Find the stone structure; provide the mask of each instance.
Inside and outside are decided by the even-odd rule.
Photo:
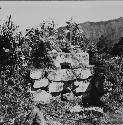
[[[60,52],[62,53],[56,53],[58,52],[52,53],[51,51],[50,55],[53,59],[54,63],[56,67],[61,69],[61,65],[64,63],[66,63],[70,64],[71,68],[76,68],[84,66],[82,67],[86,66],[84,67],[90,67],[89,64],[89,54],[85,52],[77,53],[72,52],[74,53],[64,53]]]
[[[94,70],[92,65],[89,65],[89,57],[88,53],[84,52],[81,52],[73,51],[70,53],[56,52],[58,51],[53,51],[49,53],[50,57],[52,57],[54,63],[55,69],[34,69],[30,71],[30,76],[33,82],[33,86],[32,84],[33,89],[30,91],[32,95],[32,99],[35,105],[34,106],[34,110],[33,112],[39,121],[36,123],[40,123],[40,125],[48,125],[49,123],[53,125],[64,125],[58,121],[52,119],[44,113],[43,107],[51,105],[57,100],[60,103],[64,101],[66,98],[66,101],[71,102],[76,100],[76,98],[79,100],[85,100],[85,104],[86,104],[86,100],[93,100],[96,102],[97,101],[93,99],[96,97],[92,96],[96,93],[89,89],[92,89],[95,87],[95,80],[93,85],[93,80],[94,76],[93,71]],[[77,102],[74,103],[77,105],[69,107],[69,109],[68,109],[71,113],[84,111],[88,110],[94,110],[103,113],[103,109],[96,107],[84,108]],[[86,93],[88,96],[88,90],[89,92],[89,97],[86,99]],[[84,103],[82,101],[82,103],[84,107]],[[95,94],[98,95],[98,92]],[[98,83],[100,84],[100,80]],[[93,90],[96,91],[96,89]],[[100,93],[100,88],[99,91]]]
[[[47,70],[37,69],[33,70],[30,72],[30,76],[34,81],[33,87],[40,90],[40,91],[37,92],[36,90],[34,93],[34,101],[39,102],[44,102],[41,104],[49,103],[53,98],[53,93],[62,93],[64,90],[65,89],[69,88],[69,84],[71,86],[72,84],[73,88],[73,89],[70,90],[73,91],[74,89],[74,93],[81,93],[85,92],[88,87],[89,83],[90,84],[88,80],[89,77],[92,76],[93,66],[90,66],[89,63],[89,57],[88,53],[84,52],[80,53],[71,52],[73,53],[58,53],[55,51],[49,53],[52,58],[54,62],[54,66],[56,67],[56,70]],[[46,91],[41,88],[46,88],[47,86],[47,91]],[[47,76],[45,75],[46,73],[47,75]]]

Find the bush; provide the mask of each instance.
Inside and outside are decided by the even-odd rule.
[[[9,64],[9,66],[13,66],[15,63],[16,57],[15,50],[16,46],[15,39],[15,34],[18,27],[11,21],[11,15],[8,20],[9,21],[7,21],[1,25],[0,34],[0,68],[5,69]]]
[[[123,72],[122,74],[123,70],[123,58],[121,57],[112,57],[114,58],[110,58],[110,59],[105,61],[106,73],[106,77],[108,82],[109,80],[113,85],[112,89],[112,93],[111,98],[115,100],[116,102],[120,102],[123,101],[121,98],[123,90]]]

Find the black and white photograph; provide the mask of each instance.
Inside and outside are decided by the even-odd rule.
[[[123,1],[99,1],[88,0],[86,1],[0,1],[0,125],[123,125]]]

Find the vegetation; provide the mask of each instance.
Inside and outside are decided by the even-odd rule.
[[[123,70],[122,43],[123,39],[120,35],[122,30],[122,20],[121,18],[114,21],[103,22],[99,23],[90,23],[90,22],[83,24],[77,24],[71,21],[66,22],[66,27],[60,29],[56,29],[54,21],[48,22],[43,22],[36,28],[26,29],[26,33],[24,36],[22,32],[18,32],[18,26],[15,25],[10,16],[7,21],[4,22],[0,27],[0,87],[0,107],[1,105],[0,114],[0,123],[8,125],[22,125],[33,107],[33,103],[31,100],[30,92],[29,94],[28,89],[30,87],[30,83],[29,72],[31,68],[54,68],[52,63],[52,59],[47,52],[55,50],[54,49],[58,52],[70,52],[71,45],[75,46],[76,45],[81,47],[85,51],[89,52],[90,56],[91,64],[93,64],[98,68],[97,72],[105,74],[105,87],[112,88],[109,93],[108,91],[109,96],[105,95],[102,98],[103,102],[105,102],[113,111],[113,109],[117,110],[119,105],[121,105],[123,101]],[[112,48],[112,40],[115,44]],[[102,31],[99,30],[99,27],[102,27]],[[117,25],[116,30],[114,25]],[[83,28],[84,32],[80,29]],[[67,30],[67,32],[64,31]]]
[[[109,47],[113,47],[113,46],[116,42],[117,44],[119,40],[122,36],[123,32],[122,33],[123,29],[123,17],[120,17],[120,18],[107,21],[95,22],[88,22],[82,23],[80,24],[80,28],[82,28],[84,30],[85,34],[85,35],[90,41],[98,43],[99,39],[102,35],[108,40],[105,46],[109,45],[107,46]]]

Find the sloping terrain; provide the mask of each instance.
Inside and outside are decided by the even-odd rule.
[[[123,17],[119,17],[121,18],[106,21],[96,22],[90,22],[80,23],[79,26],[80,24],[80,29],[82,29],[83,30],[85,35],[89,40],[97,43],[99,40],[99,39],[102,35],[108,38],[109,41],[106,41],[109,43],[107,43],[109,47],[111,47],[116,43],[119,41],[120,37],[123,37]],[[62,29],[66,29],[64,27],[60,27],[59,30],[59,32],[62,32]]]

